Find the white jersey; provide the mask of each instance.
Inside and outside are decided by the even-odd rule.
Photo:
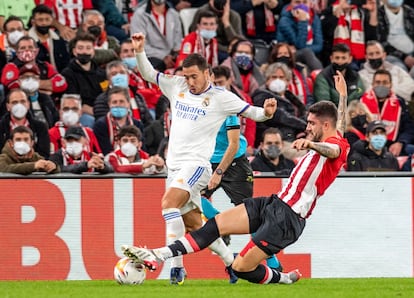
[[[214,151],[216,138],[217,133],[227,116],[236,114],[240,114],[251,106],[234,94],[220,87],[210,86],[206,91],[200,94],[196,95],[189,92],[185,78],[180,76],[166,75],[160,72],[157,77],[157,82],[163,94],[169,98],[172,115],[172,120],[169,141],[167,163],[168,168],[173,170],[180,168],[186,163],[196,164],[205,167],[210,167],[210,159]]]

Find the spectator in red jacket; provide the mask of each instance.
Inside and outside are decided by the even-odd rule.
[[[151,156],[141,149],[142,145],[142,132],[135,126],[129,125],[121,128],[118,133],[117,149],[107,155],[105,159],[111,164],[115,172],[121,173],[140,174],[138,173],[153,174],[165,173],[166,169],[164,160],[159,155]]]
[[[50,63],[40,61],[36,59],[39,52],[38,46],[35,40],[31,37],[27,36],[22,36],[19,40],[16,46],[16,57],[10,62],[5,65],[1,78],[1,82],[8,90],[21,87],[18,80],[19,76],[19,68],[26,64],[36,64],[40,70],[40,82],[39,91],[48,94],[57,93],[61,93],[65,91],[67,87],[66,79],[60,74],[57,71]]]
[[[60,120],[55,123],[54,127],[49,129],[50,143],[50,150],[51,154],[56,152],[61,148],[63,144],[62,140],[68,127],[72,126],[76,126],[80,127],[83,131],[85,135],[85,150],[88,152],[93,152],[99,154],[103,153],[102,152],[97,139],[92,129],[88,127],[81,125],[80,120],[81,115],[82,111],[82,102],[81,97],[77,94],[65,94],[61,96],[60,107]]]

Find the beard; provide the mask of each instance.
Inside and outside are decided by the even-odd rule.
[[[310,131],[312,132],[307,132],[306,139],[307,139],[314,142],[320,142],[322,139],[322,131],[313,131],[315,132]]]

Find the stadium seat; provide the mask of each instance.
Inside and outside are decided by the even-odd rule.
[[[255,59],[256,63],[260,66],[263,64],[268,62],[268,58],[270,53],[270,46],[263,40],[260,39],[256,40],[251,40],[255,48]]]
[[[192,22],[196,12],[199,9],[197,8],[184,8],[179,11],[179,13],[183,28],[183,33],[185,37],[189,32],[189,28]]]

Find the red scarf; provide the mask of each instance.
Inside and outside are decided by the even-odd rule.
[[[288,90],[292,92],[295,95],[306,105],[307,96],[306,91],[305,83],[303,79],[303,77],[299,70],[298,70],[294,68],[292,70],[292,79],[290,83],[289,82]]]
[[[149,159],[150,155],[146,152],[142,150],[138,150],[138,151],[135,157],[134,162],[136,162]],[[123,154],[120,148],[114,151],[114,152],[118,160],[119,164],[124,164],[123,161],[128,160],[128,157]]]
[[[110,142],[112,147],[115,148],[115,143],[118,139],[118,132],[121,127],[119,125],[116,120],[112,117],[110,112],[108,112],[106,116],[106,119],[108,127],[108,133]],[[126,125],[134,125],[132,118],[128,114],[126,122],[125,126]]]
[[[354,59],[359,60],[365,59],[365,40],[363,27],[361,19],[361,13],[356,5],[351,5],[351,9],[348,15],[342,14],[338,19],[338,23],[336,27],[334,32],[334,36],[333,45],[340,43],[347,44],[351,50],[351,53]],[[333,5],[333,10],[338,5],[338,1]],[[350,20],[350,22],[347,21],[347,15]]]
[[[353,127],[348,131],[354,133],[356,135],[357,135],[360,140],[365,140],[366,138],[364,134],[360,131],[357,129]]]
[[[384,122],[386,126],[387,134],[387,139],[390,141],[395,141],[398,135],[399,128],[400,124],[400,118],[402,110],[400,103],[394,92],[386,99],[384,103],[381,111],[380,112],[377,99],[373,90],[371,89],[363,94],[360,100],[363,104],[364,103],[373,115],[376,120],[380,120]]]
[[[62,121],[59,121],[55,123],[55,126],[58,128],[60,136],[61,137],[59,141],[64,138],[65,133],[67,128]],[[87,152],[91,152],[93,151],[90,145],[90,139],[88,131],[82,126],[80,126],[82,129],[86,137],[87,141],[87,142],[84,146],[84,147]]]
[[[268,9],[266,5],[263,5],[265,17],[265,32],[274,32],[277,30],[276,29],[273,12],[269,9]],[[255,23],[254,12],[255,11],[251,10],[246,13],[246,22],[247,36],[250,36],[255,37],[256,35],[256,28]]]
[[[86,162],[90,160],[90,156],[86,150],[84,149],[81,154],[80,158],[75,160],[72,156],[68,154],[64,148],[62,148],[63,164],[64,166],[81,163],[86,161]],[[95,170],[92,168],[87,170],[89,171],[87,172],[92,172]]]

